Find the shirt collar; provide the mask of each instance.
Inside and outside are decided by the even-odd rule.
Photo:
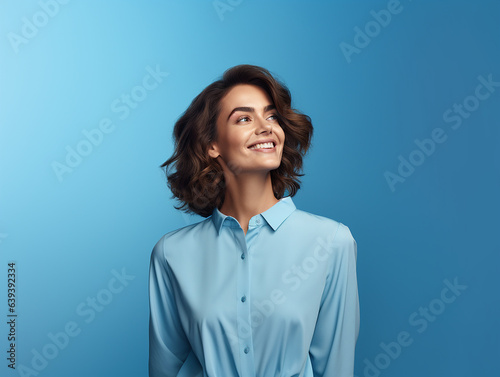
[[[267,222],[273,230],[277,230],[277,229],[296,208],[296,207],[291,197],[286,197],[281,199],[277,203],[267,210],[260,214]],[[218,234],[220,234],[220,231],[226,219],[230,218],[234,220],[234,217],[225,215],[226,214],[221,213],[219,209],[215,208],[212,213],[211,217],[216,228]]]

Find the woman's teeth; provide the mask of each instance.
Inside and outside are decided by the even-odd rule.
[[[251,147],[250,149],[258,149],[265,148],[269,149],[274,147],[273,143],[271,142],[267,142],[269,143],[265,143],[257,144]]]

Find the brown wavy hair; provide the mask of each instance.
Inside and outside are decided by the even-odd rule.
[[[209,85],[193,99],[190,105],[175,123],[173,134],[175,142],[175,150],[173,155],[161,165],[167,177],[167,184],[173,194],[172,199],[177,198],[182,204],[175,208],[188,212],[192,212],[204,217],[210,216],[215,208],[221,208],[225,194],[225,181],[222,167],[216,160],[209,156],[208,151],[210,144],[218,139],[216,122],[220,112],[220,101],[233,86],[240,84],[250,84],[261,88],[268,94],[276,108],[278,121],[285,134],[285,140],[281,163],[278,168],[270,171],[274,195],[278,199],[284,197],[286,189],[293,198],[300,187],[300,179],[304,156],[310,147],[313,133],[313,128],[310,117],[291,107],[291,95],[289,89],[266,69],[258,66],[245,64],[235,66],[225,71],[221,78]],[[175,167],[175,172],[170,171]]]

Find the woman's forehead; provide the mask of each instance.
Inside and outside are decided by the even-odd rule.
[[[227,107],[237,106],[264,107],[272,103],[271,99],[264,89],[260,88],[260,87],[248,84],[239,84],[230,89],[226,94],[221,100],[221,104],[223,109],[228,110]],[[233,109],[229,109],[230,112]]]

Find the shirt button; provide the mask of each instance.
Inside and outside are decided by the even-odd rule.
[[[249,348],[247,347],[244,349],[244,353],[247,354],[249,353]]]
[[[245,302],[246,300],[246,296],[242,296],[241,299],[242,302]]]
[[[245,259],[245,254],[243,253],[242,252],[241,257],[242,260]]]
[[[260,222],[260,219],[256,219],[256,223],[259,224],[260,224],[261,220]]]

